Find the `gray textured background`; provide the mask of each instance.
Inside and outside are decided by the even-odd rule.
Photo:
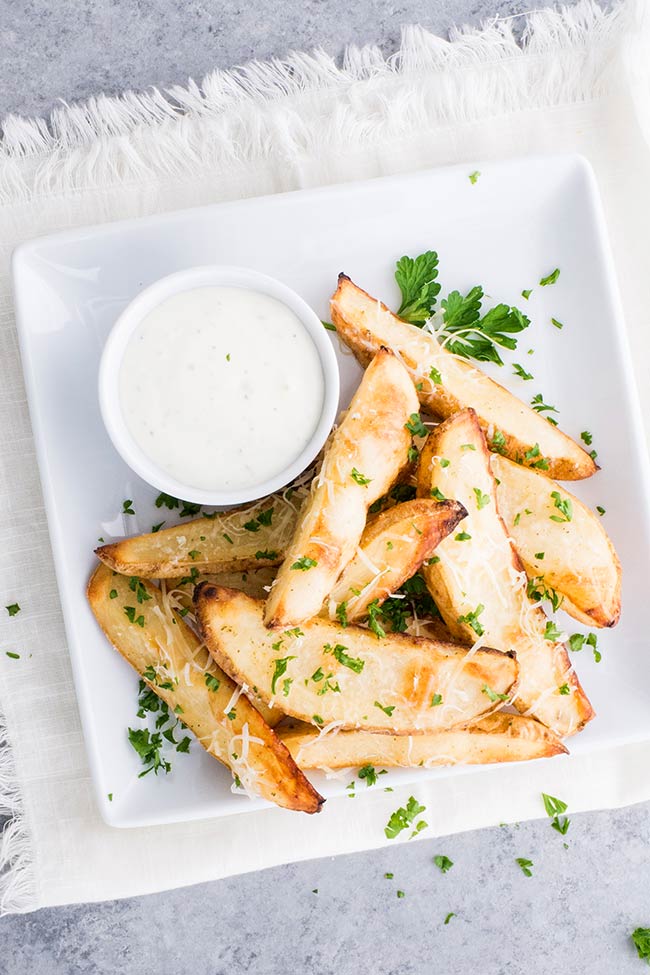
[[[179,975],[238,975],[253,970],[259,975],[293,972],[345,975],[372,971],[374,975],[421,975],[439,970],[444,975],[541,975],[545,973],[625,975],[643,971],[628,937],[635,926],[650,926],[650,804],[621,811],[575,816],[567,836],[568,850],[546,821],[397,846],[376,852],[298,864],[169,893],[106,904],[46,910],[0,920],[0,972],[4,975],[98,975],[104,973]],[[528,5],[515,0],[404,0],[398,4],[369,0],[285,0],[281,3],[153,0],[0,0],[0,113],[44,114],[61,98],[69,102],[101,92],[182,83],[210,70],[319,45],[337,56],[346,43],[377,42],[387,54],[396,48],[400,24],[418,21],[443,36],[452,23],[476,23],[493,14],[517,14]],[[445,876],[432,863],[436,852],[450,856],[455,865]],[[521,855],[534,861],[534,878],[525,878],[513,860]],[[457,913],[447,926],[442,922],[449,911]]]

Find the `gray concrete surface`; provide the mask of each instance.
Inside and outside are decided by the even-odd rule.
[[[382,851],[305,863],[129,901],[46,910],[0,920],[0,974],[5,975],[139,975],[144,971],[162,975],[225,975],[293,973],[400,975],[540,975],[551,971],[567,975],[633,975],[644,970],[629,940],[635,926],[650,926],[650,804],[619,811],[576,816],[564,841],[545,821],[396,846]],[[401,23],[417,20],[443,35],[451,23],[477,23],[494,13],[513,14],[524,9],[519,0],[404,0],[392,4],[373,0],[286,0],[282,3],[153,0],[0,0],[0,113],[44,114],[61,98],[71,101],[100,92],[182,83],[209,70],[318,45],[337,56],[347,42],[376,41],[387,53],[395,48]],[[445,876],[433,864],[437,852],[455,861]],[[534,862],[533,878],[524,877],[514,858],[525,857]]]

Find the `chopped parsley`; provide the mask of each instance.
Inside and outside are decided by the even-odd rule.
[[[476,170],[471,173],[470,173],[468,178],[469,178],[471,184],[474,185],[476,184],[481,174],[480,171]]]
[[[368,618],[368,625],[371,631],[380,639],[384,639],[387,633],[379,621],[378,617],[385,615],[385,603],[384,607],[380,607],[377,599],[375,599],[367,606]]]
[[[458,916],[453,912],[449,912],[446,916],[444,920],[444,924],[447,925],[452,917]]]
[[[318,725],[321,726],[325,723],[323,719],[320,715],[314,714],[312,717],[313,722]]]
[[[5,651],[7,657],[11,659],[20,659],[20,654],[10,651]]]
[[[221,682],[217,677],[209,673],[205,673],[205,684],[210,691],[215,692],[219,689]]]
[[[431,704],[430,706],[433,707],[441,705],[443,700],[441,693],[434,693],[432,697]]]
[[[535,553],[535,558],[540,561],[544,559],[546,553],[542,552],[537,552],[539,553]]]
[[[546,623],[544,633],[544,639],[551,642],[556,642],[562,637],[562,632],[553,621],[549,620]]]
[[[534,462],[530,465],[534,468],[545,470],[549,470],[549,465],[547,459],[541,456],[540,448],[538,442],[531,448],[525,452],[525,459]]]
[[[455,535],[455,541],[462,541],[471,540],[472,536],[468,533],[463,530]]]
[[[542,394],[538,393],[532,398],[531,403],[532,409],[540,414],[549,413],[557,413],[559,412],[555,407],[544,402]],[[554,425],[557,425],[557,422],[547,416],[546,419]]]
[[[243,527],[247,531],[255,533],[260,530],[260,525],[257,519],[253,519],[244,523]]]
[[[158,533],[165,523],[165,521],[163,521],[157,524],[153,525],[152,524],[151,533]]]
[[[443,855],[435,855],[433,859],[434,864],[440,869],[442,873],[446,873],[454,866],[453,862],[447,856]]]
[[[561,695],[569,695],[570,693],[570,689],[569,685],[567,683],[560,685],[558,688],[558,693]]]
[[[401,293],[402,299],[397,315],[405,321],[420,327],[426,323],[431,316],[441,285],[437,283],[438,269],[438,254],[434,251],[427,251],[414,259],[407,256],[401,257],[396,263],[395,278]]]
[[[155,506],[158,508],[165,507],[170,510],[173,510],[179,507],[181,502],[176,498],[163,492],[161,492],[155,500]]]
[[[202,554],[199,550],[192,550],[188,552],[189,557],[194,561]]]
[[[409,421],[405,424],[405,428],[410,432],[412,436],[422,437],[422,438],[427,436],[427,429],[423,423],[419,414],[418,413],[414,413],[409,416]]]
[[[135,515],[135,512],[132,506],[133,504],[132,499],[127,499],[123,501],[122,510],[122,514],[131,515]]]
[[[524,299],[529,300],[531,294],[533,289],[526,289],[522,290],[521,295]]]
[[[332,331],[337,332],[336,328],[332,323],[321,320],[321,322],[324,328],[329,331]]]
[[[526,381],[532,380],[534,377],[531,373],[527,372],[519,363],[513,363],[513,370],[515,374],[523,380]]]
[[[375,769],[374,766],[370,764],[366,764],[358,770],[358,778],[365,780],[367,788],[368,787],[375,785],[379,775],[386,774],[386,770],[380,770],[378,773]]]
[[[477,509],[481,510],[489,504],[491,499],[489,495],[482,492],[480,488],[474,487],[473,491],[476,497],[477,505]]]
[[[306,571],[312,568],[317,566],[318,562],[312,558],[302,556],[291,565],[291,570],[295,570]]]
[[[145,585],[136,575],[132,577],[130,577],[129,588],[136,596],[136,601],[140,604],[144,603],[152,598],[148,592]]]
[[[573,510],[571,499],[567,498],[563,499],[559,491],[553,491],[550,496],[554,501],[554,507],[558,510],[559,514],[551,515],[549,519],[559,523],[571,522],[572,518]]]
[[[606,509],[603,507],[597,504],[596,509],[597,511],[601,517],[606,513]]]
[[[264,526],[271,526],[274,508],[271,507],[261,512],[257,517],[257,521],[259,525]]]
[[[277,560],[278,556],[278,552],[275,550],[258,550],[255,554],[255,559],[260,560]]]
[[[227,533],[223,532],[222,537],[230,544],[234,544],[233,540],[232,539]]]
[[[581,439],[586,445],[590,446],[593,441],[593,437],[590,432],[585,430],[580,435]]]
[[[445,496],[437,486],[430,490],[430,496],[439,501],[447,500]]]
[[[568,643],[569,649],[574,652],[581,651],[586,641],[586,637],[582,634],[576,633],[569,636]]]
[[[559,330],[563,329],[564,326],[562,322],[553,317],[551,317],[551,324]]]
[[[551,273],[546,276],[542,277],[539,282],[539,286],[547,286],[555,283],[560,275],[560,269],[556,267]]]
[[[533,863],[531,860],[524,858],[516,858],[515,861],[519,866],[526,877],[533,877],[532,871]]]
[[[124,608],[125,613],[130,622],[135,624],[143,628],[145,624],[145,620],[143,615],[136,616],[136,608],[128,606]]]
[[[337,619],[342,627],[346,628],[348,624],[347,615],[347,602],[342,602],[337,606],[335,614]],[[392,543],[387,543],[388,545],[392,547]]]
[[[441,374],[437,368],[432,367],[429,374],[429,379],[436,385],[442,385],[442,378]]]
[[[5,607],[10,617],[14,617],[19,613],[21,609],[18,603],[13,603]]]
[[[639,958],[647,961],[650,965],[650,928],[642,928],[638,927],[632,932],[631,937],[633,943],[636,949]]]
[[[285,675],[289,661],[296,659],[295,655],[275,659],[274,664],[274,671],[271,684],[271,689],[273,695],[276,691],[276,685],[279,678]]]
[[[502,303],[495,306],[481,316],[481,308],[484,292],[482,286],[475,286],[464,297],[459,291],[453,291],[441,301],[442,313],[442,323],[437,333],[443,338],[448,351],[467,359],[472,358],[482,361],[491,361],[499,365],[504,365],[499,352],[499,348],[516,349],[517,341],[512,336],[528,327],[531,321],[518,309]]]
[[[465,624],[469,625],[476,635],[480,637],[484,634],[485,630],[478,618],[486,607],[482,604],[478,604],[475,610],[464,615],[459,616],[457,620],[458,624]]]
[[[346,653],[347,647],[337,644],[333,647],[327,643],[324,648],[326,653],[331,653],[334,657],[341,665],[346,667],[358,674],[361,673],[365,665],[365,661],[359,658],[355,658],[350,656]]]
[[[484,684],[481,690],[488,697],[490,701],[494,703],[498,701],[506,701],[509,699],[509,695],[506,693],[498,693],[493,690],[488,684]]]
[[[387,879],[393,879],[394,877],[394,873],[390,872],[387,872],[384,874],[384,878]]]
[[[116,589],[112,589],[109,594],[109,597],[111,600],[117,598],[118,594],[117,590]]]
[[[499,430],[495,430],[491,439],[491,447],[496,453],[504,454],[506,446],[506,439],[504,434]]]
[[[425,811],[426,807],[419,804],[415,798],[410,796],[405,807],[400,807],[392,813],[384,830],[386,838],[391,839],[395,838],[404,830],[412,826],[420,814]]]
[[[379,702],[375,700],[374,706],[379,709],[383,712],[390,717],[393,713],[395,709],[395,705],[389,706],[384,706]]]
[[[542,793],[542,798],[547,816],[552,817],[551,827],[562,835],[566,835],[571,821],[564,814],[568,807],[566,803],[555,797]]]
[[[363,475],[355,466],[351,472],[351,476],[354,481],[358,484],[362,486],[368,485],[373,480]]]
[[[396,895],[398,899],[401,899],[405,897],[405,893],[403,890],[399,889],[396,891]]]
[[[167,775],[171,770],[171,763],[162,756],[162,736],[159,731],[151,732],[149,728],[133,729],[128,727],[128,740],[146,767],[138,776],[140,778],[152,771],[157,775],[162,769]]]

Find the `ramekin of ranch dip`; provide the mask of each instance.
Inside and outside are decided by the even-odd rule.
[[[280,281],[250,269],[208,265],[182,271],[163,278],[142,291],[119,316],[105,344],[99,371],[99,400],[104,423],[116,449],[126,463],[149,484],[173,496],[201,504],[230,505],[256,499],[281,488],[308,467],[323,446],[337,415],[340,375],[333,346],[319,318],[299,296]]]

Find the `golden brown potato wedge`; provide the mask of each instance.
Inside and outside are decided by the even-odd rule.
[[[183,722],[196,736],[208,753],[230,768],[248,791],[286,808],[312,813],[319,811],[323,800],[296,766],[287,750],[248,699],[231,679],[216,666],[206,649],[178,615],[169,609],[160,591],[148,582],[139,583],[133,591],[128,577],[114,574],[109,568],[100,564],[89,581],[88,598],[93,612],[106,637],[155,693],[165,701],[172,711],[180,706]],[[124,610],[130,606],[135,609],[136,619],[143,617],[143,625],[130,621]],[[150,667],[156,672],[156,681],[143,677]]]
[[[455,501],[438,502],[432,499],[416,499],[396,506],[382,513],[367,525],[354,558],[348,564],[328,597],[327,608],[330,618],[342,617],[349,621],[359,620],[366,614],[369,604],[376,601],[380,605],[421,567],[423,562],[431,556],[439,542],[451,532],[466,515],[464,507]]]
[[[443,422],[429,437],[420,457],[417,493],[422,496],[455,497],[465,505],[468,514],[459,531],[441,542],[436,551],[437,562],[423,567],[422,573],[444,620],[453,634],[466,640],[480,639],[503,650],[515,650],[520,670],[519,688],[512,702],[520,711],[537,718],[561,736],[573,734],[593,717],[593,711],[572,667],[556,626],[527,596],[527,578],[497,509],[496,487],[490,464],[490,455],[474,410],[466,410]]]
[[[368,367],[341,424],[334,432],[326,448],[321,468],[312,485],[311,495],[301,510],[299,520],[266,604],[265,624],[274,629],[289,628],[317,615],[341,572],[355,554],[364,529],[369,506],[386,492],[406,463],[411,437],[405,426],[412,414],[418,412],[418,400],[408,372],[392,352],[381,348]]]
[[[540,472],[533,471],[495,454],[491,460],[493,472],[497,480],[497,499],[499,511],[525,568],[537,591],[554,590],[562,596],[561,608],[586,626],[611,627],[619,621],[621,606],[621,566],[613,546],[600,519],[580,500]],[[543,559],[536,557],[542,551]]]
[[[553,756],[567,751],[559,738],[543,724],[530,717],[501,712],[483,717],[469,727],[438,731],[431,734],[412,736],[379,735],[364,731],[344,731],[322,734],[312,725],[296,721],[286,721],[276,730],[300,768],[325,770],[360,767],[367,765],[390,767],[430,767],[442,765],[475,764],[522,761]]]
[[[237,591],[202,583],[195,592],[197,616],[208,649],[218,663],[237,681],[244,682],[269,704],[276,702],[287,714],[323,727],[335,722],[344,727],[402,734],[417,734],[474,720],[477,716],[495,709],[514,691],[517,669],[514,656],[483,648],[468,656],[465,649],[396,633],[380,641],[367,629],[352,625],[346,628],[325,619],[313,619],[282,633],[269,631],[263,623],[263,604]],[[440,695],[440,704],[433,705],[434,695]]]
[[[388,347],[397,353],[420,388],[419,397],[423,407],[442,420],[467,407],[473,407],[491,447],[528,466],[547,464],[549,474],[556,478],[570,480],[590,477],[597,469],[595,462],[577,443],[481,371],[476,365],[445,351],[431,333],[402,321],[382,303],[359,288],[343,273],[339,278],[338,287],[331,300],[331,316],[340,337],[352,350],[362,364],[366,365],[380,347]]]
[[[222,512],[183,523],[152,533],[135,536],[102,546],[94,551],[98,558],[116,572],[147,578],[172,578],[199,573],[233,572],[279,564],[294,530],[300,506],[308,491],[304,487],[262,499],[244,508]]]

